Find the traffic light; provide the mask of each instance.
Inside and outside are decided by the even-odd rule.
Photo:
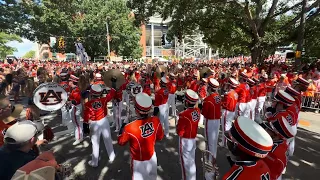
[[[161,38],[162,44],[163,46],[166,45],[166,34],[163,34]]]
[[[60,49],[63,49],[65,46],[65,42],[62,36],[61,38],[60,36],[59,40],[59,44],[58,44]]]

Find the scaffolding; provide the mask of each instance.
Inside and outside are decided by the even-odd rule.
[[[192,57],[206,59],[211,59],[211,48],[208,48],[207,44],[204,43],[202,39],[203,39],[203,35],[200,34],[196,35],[188,35],[183,38],[180,43],[178,40],[178,38],[175,38],[175,56],[178,57],[187,58]]]

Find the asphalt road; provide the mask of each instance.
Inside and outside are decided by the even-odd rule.
[[[89,167],[87,163],[91,158],[91,147],[89,137],[86,137],[83,143],[73,147],[74,137],[69,135],[57,136],[53,142],[51,142],[43,148],[44,150],[53,149],[58,163],[70,163],[73,168],[73,172],[69,179],[88,180],[127,180],[131,179],[129,146],[120,147],[117,143],[117,133],[112,133],[113,144],[116,154],[116,159],[112,164],[108,163],[108,157],[102,141],[100,147],[100,159],[98,168]],[[302,121],[296,139],[296,146],[294,156],[290,158],[285,174],[282,179],[309,180],[316,180],[320,179],[320,173],[319,169],[320,165],[320,145],[319,141],[320,137],[320,119],[320,115],[312,113],[301,113]],[[172,117],[169,123],[171,123],[170,138],[165,138],[156,144],[156,150],[158,161],[158,180],[181,180],[181,173],[179,161],[178,146],[178,138],[175,133],[174,120]],[[60,112],[53,112],[41,117],[47,125],[53,128],[54,133],[59,132],[67,129],[61,125],[61,117]],[[220,178],[230,168],[227,162],[226,157],[227,150],[219,147],[218,152],[217,162],[219,166]],[[201,160],[201,153],[198,148],[196,152],[197,179],[203,179],[202,165]],[[203,129],[201,126],[198,131],[197,144],[203,143]],[[112,132],[115,130],[112,127]]]

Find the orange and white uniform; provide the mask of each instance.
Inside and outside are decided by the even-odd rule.
[[[258,94],[257,101],[257,107],[256,116],[260,115],[261,111],[263,110],[265,101],[266,99],[267,87],[265,82],[260,83],[257,87]]]
[[[251,97],[250,106],[250,119],[255,120],[256,108],[257,103],[258,91],[258,85],[255,85],[251,87],[250,90]]]
[[[155,149],[155,142],[162,139],[164,135],[163,130],[159,118],[155,117],[150,117],[146,119],[139,119],[132,122],[128,124],[123,128],[123,132],[118,136],[118,144],[122,146],[129,142],[130,144],[130,151],[132,162],[131,160],[132,176],[132,180],[153,179],[157,179],[157,159]]]
[[[175,94],[177,90],[177,81],[175,80],[169,80],[168,85],[167,84],[169,93],[168,98],[168,107],[169,109],[171,105],[172,111],[172,116],[175,117],[176,115],[176,98]]]
[[[185,180],[196,180],[196,167],[195,160],[196,140],[195,138],[197,134],[198,125],[200,118],[200,109],[198,108],[187,108],[186,110],[182,111],[179,115],[179,120],[177,124],[176,130],[179,137],[179,150],[182,172],[182,179]]]
[[[169,121],[168,123],[169,114],[168,99],[169,93],[167,89],[168,88],[161,88],[155,93],[155,97],[154,106],[159,108],[159,118],[161,122],[164,129],[164,132],[167,137],[169,134]]]
[[[222,180],[250,180],[248,179],[257,180],[269,180],[270,174],[270,170],[267,164],[262,160],[257,160],[259,161],[236,161],[234,165],[231,168],[222,178]]]
[[[282,140],[277,140],[279,141],[274,141],[274,144],[271,151],[268,153],[267,157],[262,160],[267,164],[270,169],[270,180],[276,180],[283,175],[281,174],[287,165],[288,157],[287,149],[288,151],[288,146],[286,142]]]
[[[91,135],[92,151],[92,156],[91,165],[95,167],[96,166],[98,166],[99,154],[100,150],[99,148],[100,144],[100,140],[101,134],[110,160],[113,160],[115,157],[115,155],[112,143],[110,128],[108,118],[107,120],[108,110],[107,104],[115,95],[116,91],[112,88],[109,93],[106,97],[94,99],[89,101],[84,104],[84,122],[89,123],[90,123],[89,126]]]
[[[248,103],[251,98],[249,98],[250,94],[250,88],[248,84],[246,83],[242,83],[234,90],[237,92],[238,96],[238,107],[239,115],[242,116],[249,117],[250,108]]]
[[[232,89],[227,92],[222,99],[221,105],[222,107],[222,114],[221,118],[222,128],[222,134],[224,134],[224,132],[229,131],[232,126],[232,122],[235,118],[236,114],[236,108],[238,101],[238,95],[236,91]],[[225,136],[222,136],[222,141],[224,146],[226,142],[226,140]]]
[[[74,126],[75,132],[75,136],[76,140],[80,140],[79,141],[83,139],[83,124],[80,119],[82,110],[81,97],[81,92],[79,88],[78,87],[74,87],[76,88],[71,89],[68,100],[71,101],[72,105],[72,106],[70,110],[71,114],[71,118]]]
[[[221,112],[221,98],[219,94],[217,93],[213,93],[204,99],[203,103],[202,112],[201,114],[204,116],[205,126],[205,137],[207,138],[208,142],[208,149],[214,156],[216,159],[217,151],[218,137],[220,124]]]

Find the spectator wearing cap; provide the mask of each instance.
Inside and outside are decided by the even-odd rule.
[[[197,93],[190,89],[187,89],[185,93],[185,106],[186,110],[182,111],[179,115],[179,119],[176,127],[176,131],[179,137],[179,151],[181,167],[182,175],[182,179],[187,180],[196,180],[196,166],[195,162],[196,138],[198,126],[200,118],[200,109],[196,107],[199,97]]]
[[[81,117],[82,106],[81,103],[81,92],[78,86],[79,78],[74,75],[70,75],[69,82],[70,89],[70,93],[68,99],[68,105],[71,107],[70,111],[71,113],[71,117],[74,127],[75,143],[74,141],[73,145],[77,145],[82,142],[83,138],[83,125],[80,119]]]
[[[118,145],[123,146],[129,142],[132,162],[131,160],[132,179],[148,179],[153,180],[157,179],[157,158],[155,150],[155,145],[156,141],[162,140],[164,135],[163,129],[160,121],[158,117],[154,116],[149,116],[152,109],[152,101],[150,97],[145,93],[140,93],[136,95],[134,105],[136,113],[138,118],[132,122],[128,124],[124,123],[119,133],[118,140]]]
[[[221,110],[221,98],[219,92],[218,94],[219,83],[216,79],[210,78],[208,81],[208,93],[209,95],[205,98],[203,102],[203,106],[201,114],[203,115],[205,124],[205,136],[207,139],[208,147],[208,149],[213,155],[215,159],[217,155],[217,153],[218,137],[220,124]],[[212,157],[209,158],[212,159]]]
[[[264,161],[268,166],[270,169],[270,179],[282,179],[282,174],[286,167],[287,166],[288,158],[287,154],[288,150],[288,145],[286,141],[292,138],[296,135],[297,131],[297,127],[295,126],[291,126],[290,124],[285,117],[281,116],[279,116],[279,117],[273,120],[261,124],[262,127],[266,130],[273,140],[273,145],[272,150],[264,160]]]
[[[232,166],[228,172],[221,179],[236,179],[240,180],[245,179],[269,179],[270,170],[264,160],[268,154],[272,149],[273,142],[270,136],[260,125],[246,117],[239,116],[235,121],[232,126],[230,130],[224,134],[227,139],[227,146],[231,154],[234,159],[229,158],[229,162]],[[211,177],[213,173],[212,172],[210,175]],[[206,177],[209,176],[207,173]]]
[[[162,77],[160,81],[160,87],[162,88],[155,93],[154,110],[154,115],[157,116],[159,112],[159,118],[161,122],[164,129],[165,136],[168,137],[169,137],[169,123],[168,118],[169,114],[168,99],[169,91],[168,93],[167,84],[168,82],[166,78],[164,77]]]
[[[39,126],[31,121],[26,120],[17,122],[6,130],[4,137],[4,145],[0,149],[0,170],[1,168],[0,175],[1,179],[8,180],[14,175],[15,171],[29,162],[35,159],[38,155],[33,149],[34,145],[38,146],[46,142],[45,140],[37,141],[38,136],[41,131],[43,126]]]

